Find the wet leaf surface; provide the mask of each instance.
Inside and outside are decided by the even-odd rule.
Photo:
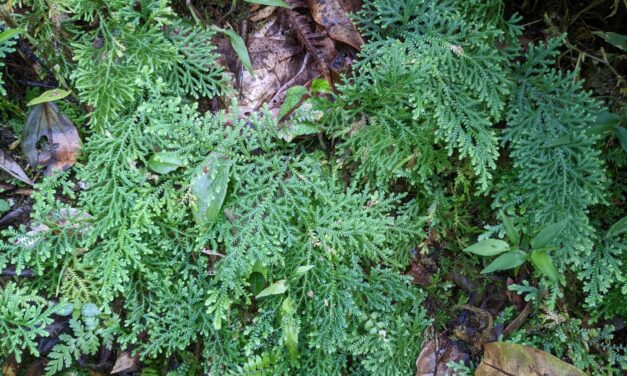
[[[51,175],[56,171],[65,170],[75,163],[80,154],[81,142],[77,129],[69,119],[59,111],[58,107],[51,102],[35,105],[31,110],[24,127],[22,139],[22,149],[31,166],[46,166],[45,175]]]
[[[484,355],[481,363],[474,374],[478,376],[530,375],[574,376],[582,376],[586,374],[570,364],[565,362],[550,354],[531,347],[503,342],[492,342],[484,346]]]
[[[204,224],[214,221],[217,217],[223,204],[228,186],[230,170],[232,162],[227,155],[219,153],[212,153],[202,165],[200,171],[192,178],[191,185],[191,192],[194,198],[191,204],[192,208],[192,212],[197,223]]]

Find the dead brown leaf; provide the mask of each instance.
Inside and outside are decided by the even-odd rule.
[[[306,60],[303,48],[290,31],[289,27],[276,13],[266,19],[265,23],[251,34],[248,40],[248,48],[253,68],[253,76],[244,70],[242,74],[240,107],[245,115],[261,107],[264,103],[268,103],[271,109],[279,107],[281,103],[277,103],[281,96],[277,96],[287,82],[293,85],[302,85],[310,79],[315,70],[313,63]],[[306,69],[302,69],[304,64]]]
[[[119,354],[117,358],[111,373],[117,373],[134,369],[138,366],[139,358],[138,356],[131,356],[129,351],[124,351]]]
[[[3,362],[2,367],[0,370],[1,371],[1,375],[12,376],[16,376],[18,371],[18,364],[12,359],[7,359],[7,361]]]
[[[34,184],[26,174],[19,164],[12,159],[7,153],[0,149],[0,170],[4,171],[13,177],[27,184],[32,185]]]
[[[450,362],[469,361],[469,355],[460,349],[458,344],[450,340],[446,335],[440,334],[434,339],[430,341],[425,345],[420,353],[416,362],[417,371],[416,376],[425,376],[448,375],[451,373],[447,365]]]
[[[56,105],[52,102],[34,105],[25,123],[22,140],[22,148],[31,166],[46,166],[45,175],[52,175],[55,171],[64,170],[73,165],[80,154],[81,142],[77,129],[67,117],[61,113]],[[48,145],[40,146],[43,138]]]
[[[307,0],[307,4],[311,10],[314,20],[325,29],[329,37],[334,40],[347,44],[359,51],[364,43],[356,27],[347,16],[347,12],[340,0]]]
[[[484,346],[484,353],[482,361],[475,373],[475,376],[494,376],[517,375],[541,375],[564,376],[582,376],[586,374],[570,364],[565,362],[550,354],[531,347],[503,342],[492,342]]]
[[[24,374],[24,376],[40,376],[44,375],[44,360],[42,359],[38,359],[38,360],[31,364],[26,370]]]
[[[320,72],[325,79],[330,80],[330,72],[329,68],[332,64],[338,53],[333,42],[325,31],[318,25],[314,21],[305,3],[297,0],[287,0],[292,8],[283,10],[290,28],[294,31],[299,42],[313,58]]]

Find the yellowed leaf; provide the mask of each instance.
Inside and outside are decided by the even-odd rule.
[[[563,361],[552,355],[532,347],[503,342],[493,342],[488,344],[484,345],[484,353],[482,361],[475,373],[475,376],[494,376],[517,375],[540,375],[563,376],[584,376],[586,374],[572,365]]]

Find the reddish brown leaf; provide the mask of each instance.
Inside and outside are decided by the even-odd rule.
[[[541,375],[564,376],[582,376],[586,374],[572,365],[565,362],[550,354],[531,347],[503,342],[492,342],[484,346],[484,355],[481,363],[474,374],[477,376],[495,376],[518,375]]]
[[[29,164],[33,166],[46,166],[45,175],[50,175],[59,170],[65,170],[74,164],[80,153],[81,145],[80,138],[77,130],[70,120],[60,112],[57,106],[52,101],[33,106],[24,127],[22,146],[23,152],[27,156]],[[44,146],[38,145],[43,139],[48,143]]]
[[[448,375],[452,373],[447,365],[450,362],[469,361],[469,355],[461,350],[458,345],[443,334],[439,334],[437,338],[428,342],[423,348],[416,362],[417,371],[416,376],[425,376]]]
[[[413,278],[413,283],[423,286],[428,286],[431,282],[431,274],[423,264],[417,263],[413,263],[410,270],[406,273]]]
[[[357,29],[348,17],[347,13],[342,4],[341,0],[306,0],[311,10],[314,20],[326,30],[329,37],[335,40],[349,45],[359,51],[364,42]]]
[[[0,150],[0,170],[4,171],[13,177],[27,184],[32,185],[34,184],[26,174],[19,164],[18,164],[6,153],[2,150]]]

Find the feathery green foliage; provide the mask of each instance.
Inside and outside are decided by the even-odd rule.
[[[339,106],[348,107],[349,118],[359,117],[364,124],[349,127],[345,124],[332,124],[330,131],[336,136],[356,134],[346,146],[352,150],[350,158],[363,163],[358,168],[358,176],[372,176],[379,185],[406,176],[412,184],[423,184],[426,179],[451,168],[445,160],[456,152],[459,160],[468,160],[477,179],[480,191],[487,191],[498,155],[498,144],[493,125],[502,118],[506,100],[512,86],[507,52],[496,47],[497,42],[504,40],[504,33],[492,25],[465,18],[454,2],[413,0],[404,2],[381,0],[367,3],[357,18],[365,36],[371,39],[361,52],[361,58],[355,65],[355,74],[347,79],[345,84],[339,87],[342,93]],[[390,142],[390,135],[395,135],[398,142]]]
[[[229,92],[213,41],[217,27],[194,25],[186,5],[168,0],[108,1],[74,0],[16,0],[12,17],[27,36],[31,49],[47,61],[39,75],[74,93],[81,103],[59,102],[76,122],[84,141],[80,160],[68,171],[35,180],[30,221],[1,231],[0,270],[16,276],[0,278],[0,357],[45,357],[47,375],[70,372],[105,348],[140,356],[143,373],[246,375],[412,375],[428,326],[439,328],[447,312],[438,304],[473,300],[466,294],[454,294],[448,279],[456,272],[473,276],[477,261],[460,253],[485,226],[494,241],[517,226],[534,235],[551,223],[566,223],[566,229],[537,252],[551,252],[559,271],[543,271],[559,282],[579,278],[581,289],[530,277],[509,287],[547,315],[529,318],[528,328],[548,333],[547,339],[519,330],[509,340],[541,347],[589,372],[625,370],[624,347],[616,346],[612,327],[581,329],[581,320],[557,314],[567,293],[583,295],[592,320],[624,314],[616,305],[625,297],[625,233],[606,229],[625,214],[604,206],[608,200],[624,201],[624,188],[607,189],[620,179],[624,157],[616,152],[601,155],[600,136],[590,131],[600,107],[573,73],[555,68],[560,38],[519,49],[522,31],[517,14],[507,19],[501,0],[368,0],[354,18],[366,42],[334,94],[317,79],[310,87],[292,87],[277,120],[267,108],[244,117],[235,101],[231,108],[214,113],[201,111],[199,102]],[[438,263],[426,293],[405,275],[417,252]],[[0,39],[0,65],[13,50],[15,39]],[[490,226],[500,210],[516,218],[516,224]],[[512,252],[532,248],[520,236],[511,242]],[[497,271],[492,282],[514,275],[518,270]],[[44,338],[54,341],[53,348],[37,351]],[[587,354],[586,345],[606,355]],[[453,368],[470,372],[461,362]]]
[[[53,320],[51,316],[57,312],[57,307],[49,303],[34,292],[29,292],[25,286],[21,288],[14,283],[10,283],[0,290],[0,326],[2,334],[0,338],[0,353],[4,355],[13,355],[19,362],[22,356],[22,351],[27,349],[32,354],[36,356],[40,354],[37,349],[36,340],[37,336],[47,336],[48,334],[45,329]]]
[[[4,58],[9,54],[14,51],[15,40],[18,30],[14,29],[9,29],[4,26],[5,25],[1,25],[0,32],[0,69],[4,69]],[[7,95],[5,88],[3,87],[4,83],[3,78],[3,72],[0,70],[0,95]]]

